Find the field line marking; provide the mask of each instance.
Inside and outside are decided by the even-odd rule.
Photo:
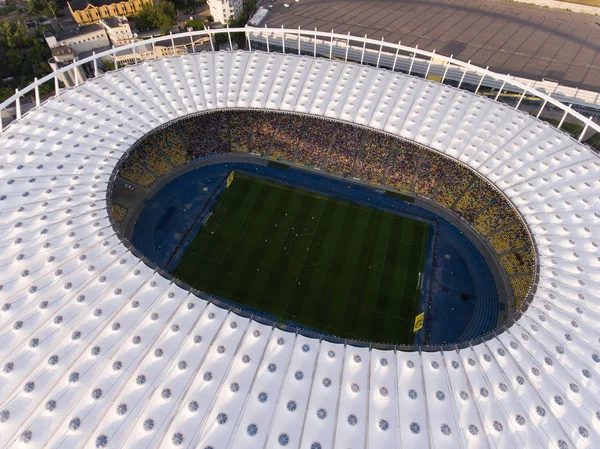
[[[239,233],[242,228],[244,222],[246,221],[249,214],[256,202],[249,198],[239,196],[247,201],[252,201],[252,204],[241,221],[239,222],[241,223],[235,235],[231,240],[226,250],[222,255],[220,259],[209,256],[199,253],[193,253],[199,256],[204,257],[210,260],[212,260],[218,263],[222,263],[223,262],[236,239]],[[215,230],[218,230],[218,226]],[[229,209],[225,210],[228,211]],[[220,221],[219,224],[220,226]]]
[[[381,283],[378,283],[377,293],[375,297],[375,305],[373,309],[376,312],[407,321],[410,321],[402,316],[387,312],[382,310],[377,307],[377,301],[379,294],[379,290]],[[406,245],[406,243],[401,240],[390,237],[388,240],[388,244],[386,247],[386,255],[391,241],[402,244]],[[415,308],[418,308],[420,301],[420,293],[418,299],[413,297],[413,315],[415,315]],[[408,277],[409,262],[405,266],[405,279],[404,283],[408,282],[407,281]],[[382,277],[385,267],[385,256],[382,268]],[[419,260],[420,262],[422,258],[420,254]]]
[[[315,227],[315,231],[312,235],[311,241],[309,247],[309,248],[312,247],[312,242],[313,244],[314,237],[319,227],[321,219],[325,209],[325,205],[328,203],[324,202]],[[287,313],[287,309],[290,301],[298,284],[295,281],[294,286],[289,296],[285,306],[283,310],[284,313]],[[303,265],[300,265],[300,268],[298,272],[298,277],[302,271],[303,267],[307,254],[304,259],[303,261]],[[289,254],[289,249],[288,251],[288,256]]]

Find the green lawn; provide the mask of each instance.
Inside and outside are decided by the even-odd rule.
[[[429,225],[422,222],[237,173],[234,181],[222,195],[211,216],[189,246],[173,274],[197,289],[274,315],[283,320],[291,320],[331,334],[380,342],[412,344],[414,335],[412,329],[419,302],[418,273],[423,272],[428,239]]]

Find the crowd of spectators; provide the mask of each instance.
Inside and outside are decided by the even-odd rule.
[[[188,152],[188,160],[193,160],[204,157],[214,155],[225,153],[230,151],[229,127],[228,123],[229,113],[224,111],[205,114],[193,117],[193,123],[191,133],[186,137],[190,140],[187,144]]]
[[[466,189],[472,181],[474,176],[471,171],[462,165],[457,163],[447,164],[438,180],[438,191],[435,199],[437,203],[447,208],[450,208]]]
[[[492,234],[487,238],[490,244],[496,253],[500,254],[518,248],[522,248],[527,247],[529,240],[528,234],[524,225],[520,220],[516,220],[507,227],[498,231],[498,232]]]
[[[438,153],[434,152],[428,152],[426,157],[422,161],[421,166],[416,177],[414,185],[414,192],[427,198],[434,199],[439,180],[442,176],[444,172],[452,163]]]
[[[399,142],[395,152],[391,156],[386,180],[386,184],[408,192],[412,191],[413,180],[415,179],[416,172],[422,151],[421,147],[407,142]]]
[[[112,214],[115,221],[119,224],[122,222],[126,214],[128,209],[120,205],[113,203],[112,206]]]
[[[280,158],[290,161],[295,161],[295,156],[300,144],[303,127],[304,118],[302,117],[289,114],[286,114],[281,116],[278,129],[273,141],[271,155],[276,158]]]
[[[533,254],[526,249],[505,254],[500,256],[500,260],[509,275],[530,273],[533,271],[535,264]]]
[[[297,161],[305,165],[311,166],[315,168],[321,168],[324,160],[333,138],[335,131],[339,126],[339,123],[314,118],[304,117],[302,126],[304,130],[302,138],[299,145],[299,151],[297,155]]]
[[[367,180],[374,183],[378,183],[382,182],[390,155],[391,149],[391,141],[396,142],[389,137],[382,134],[371,131],[364,131],[363,143],[363,147],[356,164],[355,176],[359,178]]]
[[[254,113],[247,111],[240,111],[238,112],[233,112],[229,114],[229,125],[231,144],[231,151],[236,152],[248,152],[250,147],[250,141],[254,124]]]
[[[152,144],[145,145],[141,148],[139,148],[137,152],[145,163],[146,165],[153,173],[157,178],[172,170],[173,166],[169,161],[168,157],[165,154],[156,144],[150,143]]]
[[[494,191],[494,201],[475,218],[472,223],[476,230],[481,234],[485,236],[492,232],[505,227],[518,217],[516,213],[509,204],[498,192]]]
[[[159,139],[158,144],[160,148],[166,155],[174,166],[178,166],[184,164],[187,160],[187,152],[183,143],[182,139],[178,138],[179,136],[173,134],[161,133]]]
[[[510,278],[516,298],[522,299],[529,289],[532,277],[523,275],[532,274],[535,268],[535,259],[531,242],[525,227],[516,212],[498,191],[467,168],[436,152],[427,150],[415,144],[398,140],[376,132],[317,118],[258,111],[221,111],[191,117],[160,129],[136,144],[120,168],[120,176],[145,188],[174,167],[208,156],[229,152],[251,152],[297,162],[347,176],[351,175],[375,183],[382,183],[435,200],[441,205],[451,209],[469,223],[483,236],[498,255]],[[117,221],[122,220],[127,210],[114,204],[113,215]]]
[[[146,187],[150,186],[156,179],[149,170],[142,166],[134,160],[130,158],[125,160],[120,168],[119,173],[123,178],[128,180],[141,186]]]
[[[477,177],[471,186],[456,203],[452,208],[452,209],[466,220],[472,222],[479,212],[483,209],[488,206],[494,196],[493,191],[487,183],[487,182],[482,179]]]
[[[361,131],[359,128],[345,124],[339,124],[334,137],[334,141],[330,150],[327,155],[325,165],[326,170],[331,172],[340,173],[346,176],[351,175],[353,170],[354,164],[361,142]]]
[[[270,153],[272,142],[278,128],[281,115],[276,113],[265,113],[253,112],[252,118],[253,122],[253,131],[250,152],[265,155]]]
[[[533,282],[533,276],[531,275],[529,276],[511,276],[510,281],[514,294],[515,298],[517,298],[517,311],[522,307],[522,301],[526,296]]]

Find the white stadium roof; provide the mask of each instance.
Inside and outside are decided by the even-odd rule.
[[[142,63],[99,76],[48,100],[8,126],[0,136],[0,248],[0,447],[94,447],[303,448],[592,448],[600,445],[600,159],[592,150],[553,127],[513,108],[449,86],[372,67],[303,56],[241,51],[200,53]],[[139,260],[122,243],[110,224],[105,201],[109,178],[121,155],[141,136],[163,123],[195,112],[224,108],[254,108],[306,113],[363,125],[424,144],[467,164],[497,185],[517,206],[534,235],[541,269],[534,299],[516,323],[487,341],[437,352],[384,351],[316,340],[253,321],[195,297]]]

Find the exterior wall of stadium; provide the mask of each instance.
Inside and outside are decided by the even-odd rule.
[[[560,131],[512,108],[445,86],[375,68],[289,55],[211,52],[136,65],[101,76],[50,99],[9,125],[0,136],[3,179],[8,179],[2,193],[2,301],[0,346],[3,368],[0,378],[0,445],[67,447],[180,447],[183,443],[203,448],[292,446],[313,449],[359,447],[514,448],[523,447],[594,448],[600,439],[598,295],[599,165],[598,154]],[[539,278],[529,306],[485,341],[473,341],[466,347],[409,353],[323,341],[275,328],[200,299],[139,261],[113,232],[103,196],[113,168],[130,143],[161,124],[201,110],[230,107],[286,110],[352,121],[423,144],[466,163],[496,185],[515,205],[532,231],[539,256]]]

